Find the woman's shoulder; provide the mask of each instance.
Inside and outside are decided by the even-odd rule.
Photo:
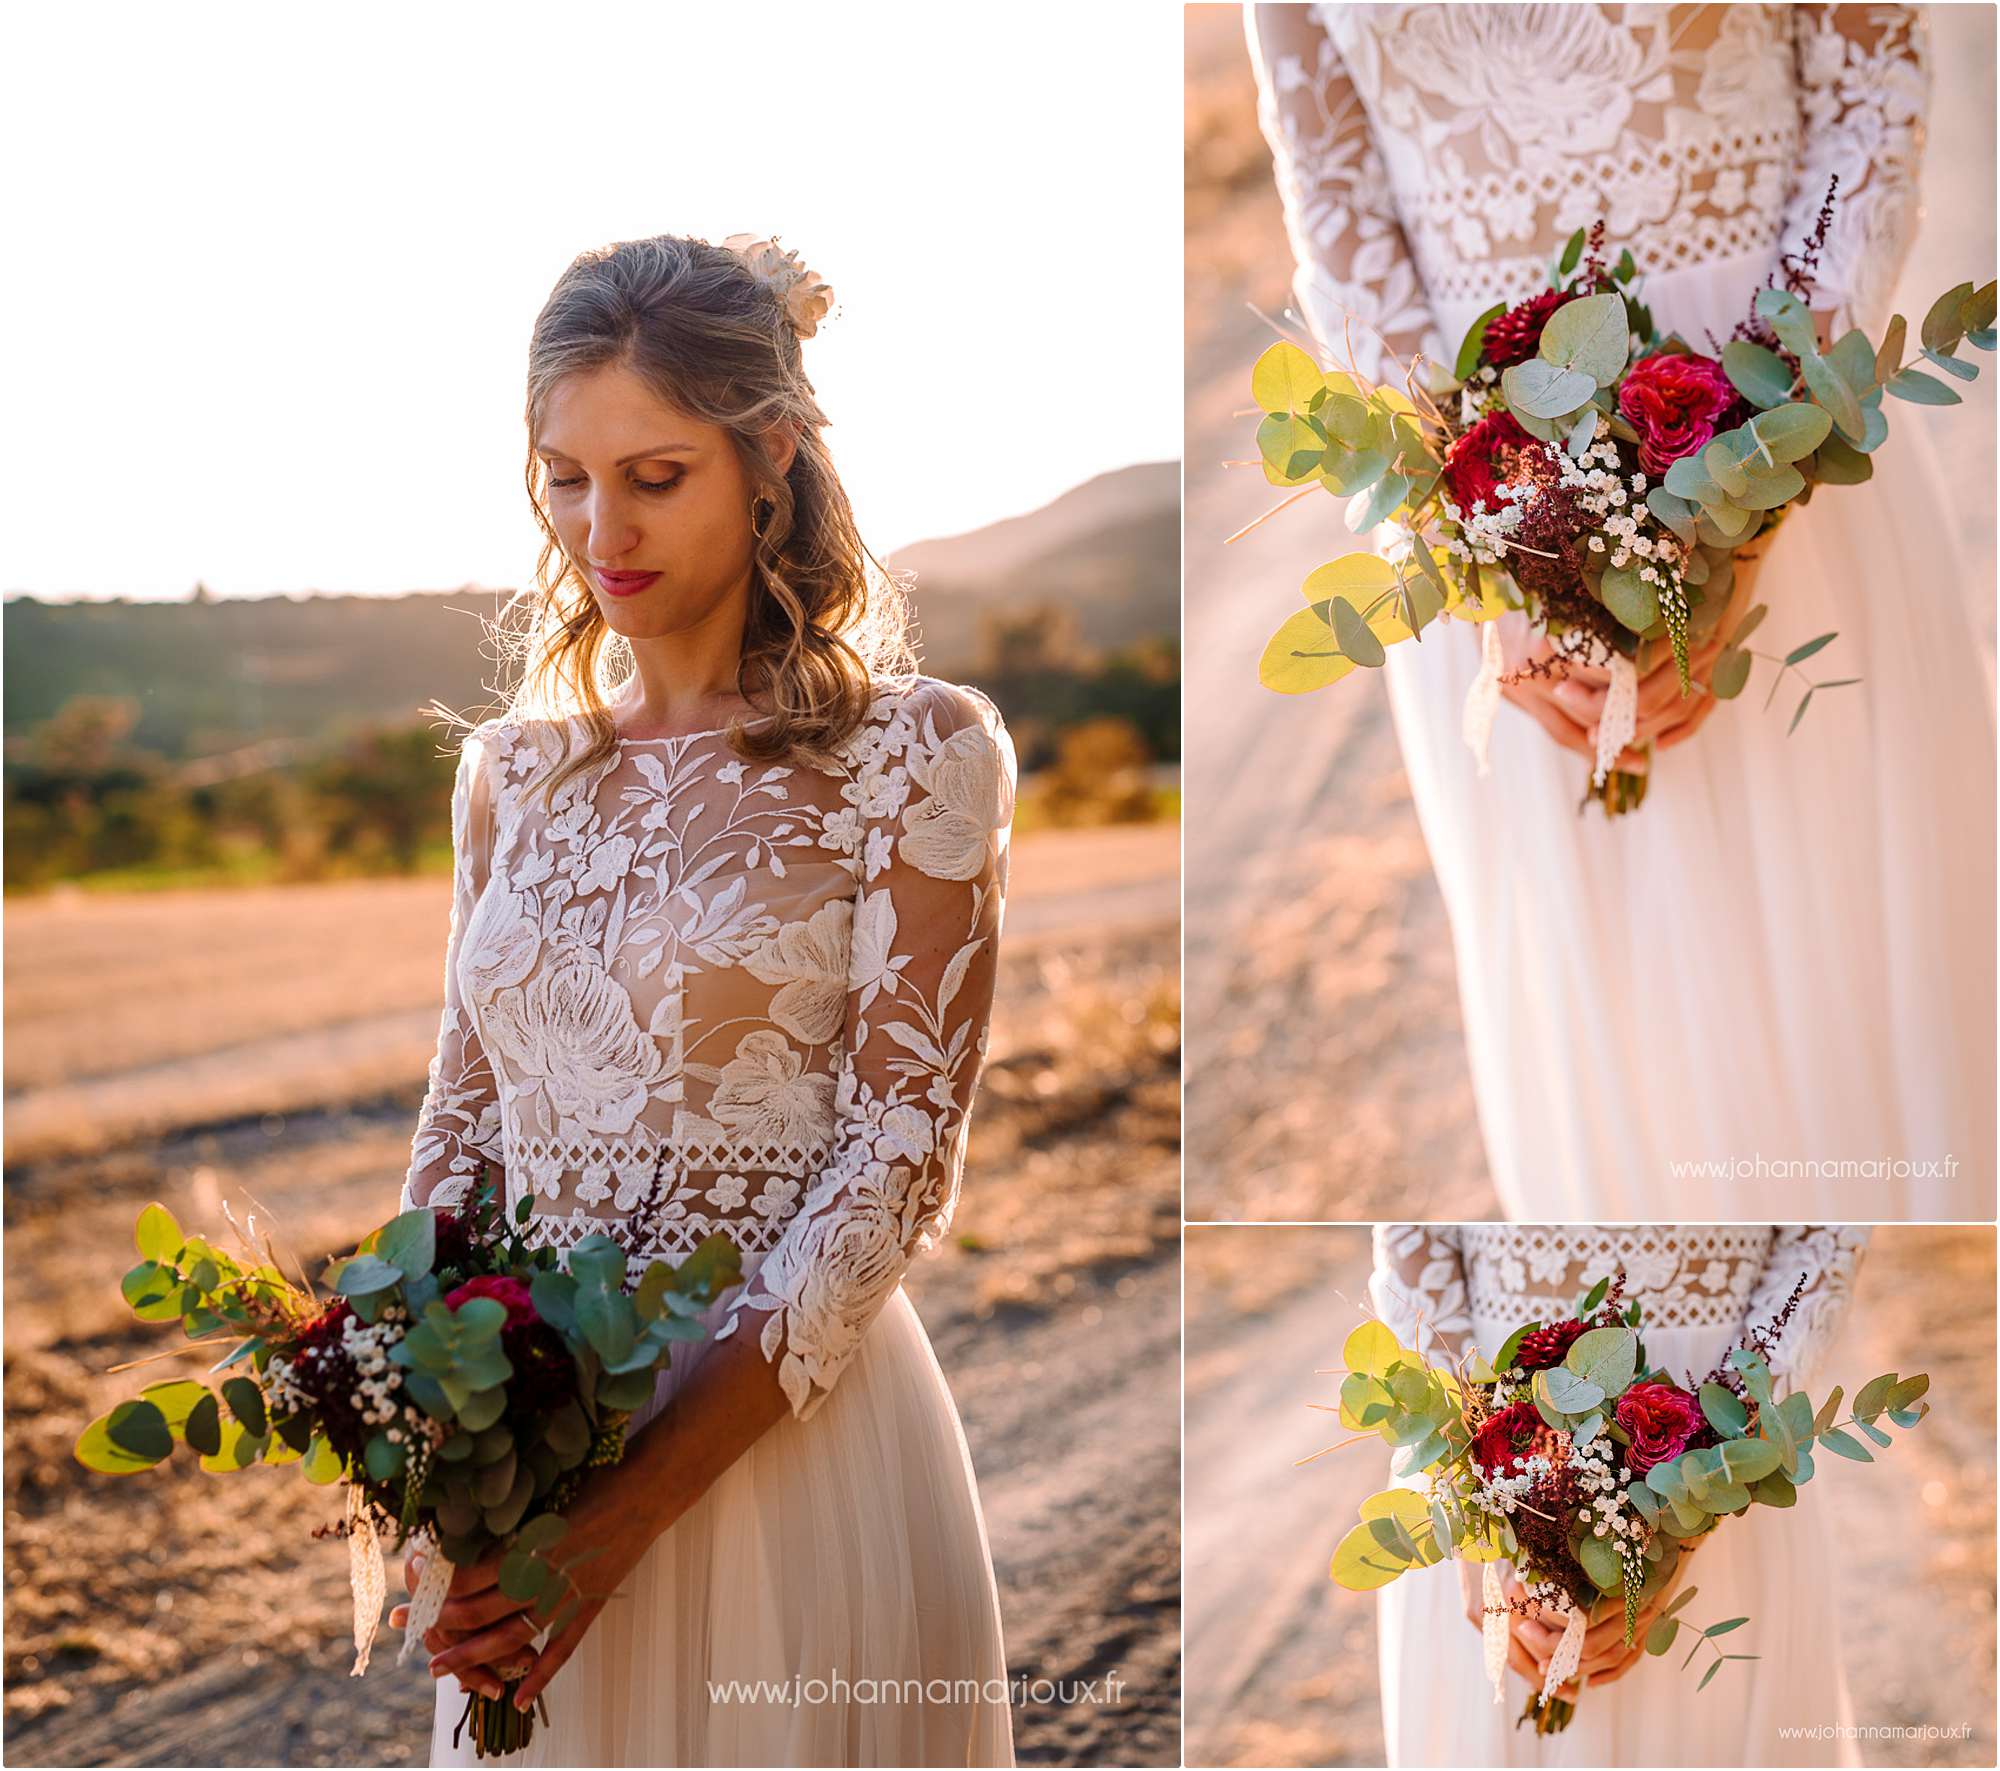
[[[910,737],[933,746],[956,733],[979,729],[998,742],[1006,742],[1005,720],[996,704],[980,688],[914,672],[875,680],[870,708],[862,724],[866,730],[900,729]]]

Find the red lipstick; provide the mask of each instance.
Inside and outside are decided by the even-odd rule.
[[[660,574],[656,572],[615,572],[597,567],[595,574],[599,583],[606,593],[615,597],[627,597],[637,594],[650,586]]]

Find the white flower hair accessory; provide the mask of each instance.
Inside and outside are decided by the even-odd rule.
[[[738,233],[723,240],[722,247],[740,258],[752,275],[776,292],[794,332],[802,339],[812,337],[834,306],[834,292],[824,279],[807,267],[798,253],[781,247],[777,238]]]

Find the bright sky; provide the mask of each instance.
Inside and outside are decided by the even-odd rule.
[[[1138,461],[1178,458],[1181,435],[1181,9],[1164,5],[887,6],[831,1],[810,7],[685,5],[42,8],[13,18],[5,117],[13,266],[0,301],[10,341],[0,592],[183,597],[198,577],[218,594],[429,589],[527,582],[537,546],[522,487],[524,350],[535,313],[566,262],[589,246],[658,232],[778,234],[834,285],[842,310],[805,349],[865,536],[879,552],[1031,509],[1093,474]]]

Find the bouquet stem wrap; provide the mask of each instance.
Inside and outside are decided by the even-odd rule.
[[[1544,1703],[1550,1702],[1564,1683],[1574,1677],[1580,1664],[1588,1617],[1586,1609],[1571,1602],[1562,1637],[1547,1667],[1541,1696]]]

